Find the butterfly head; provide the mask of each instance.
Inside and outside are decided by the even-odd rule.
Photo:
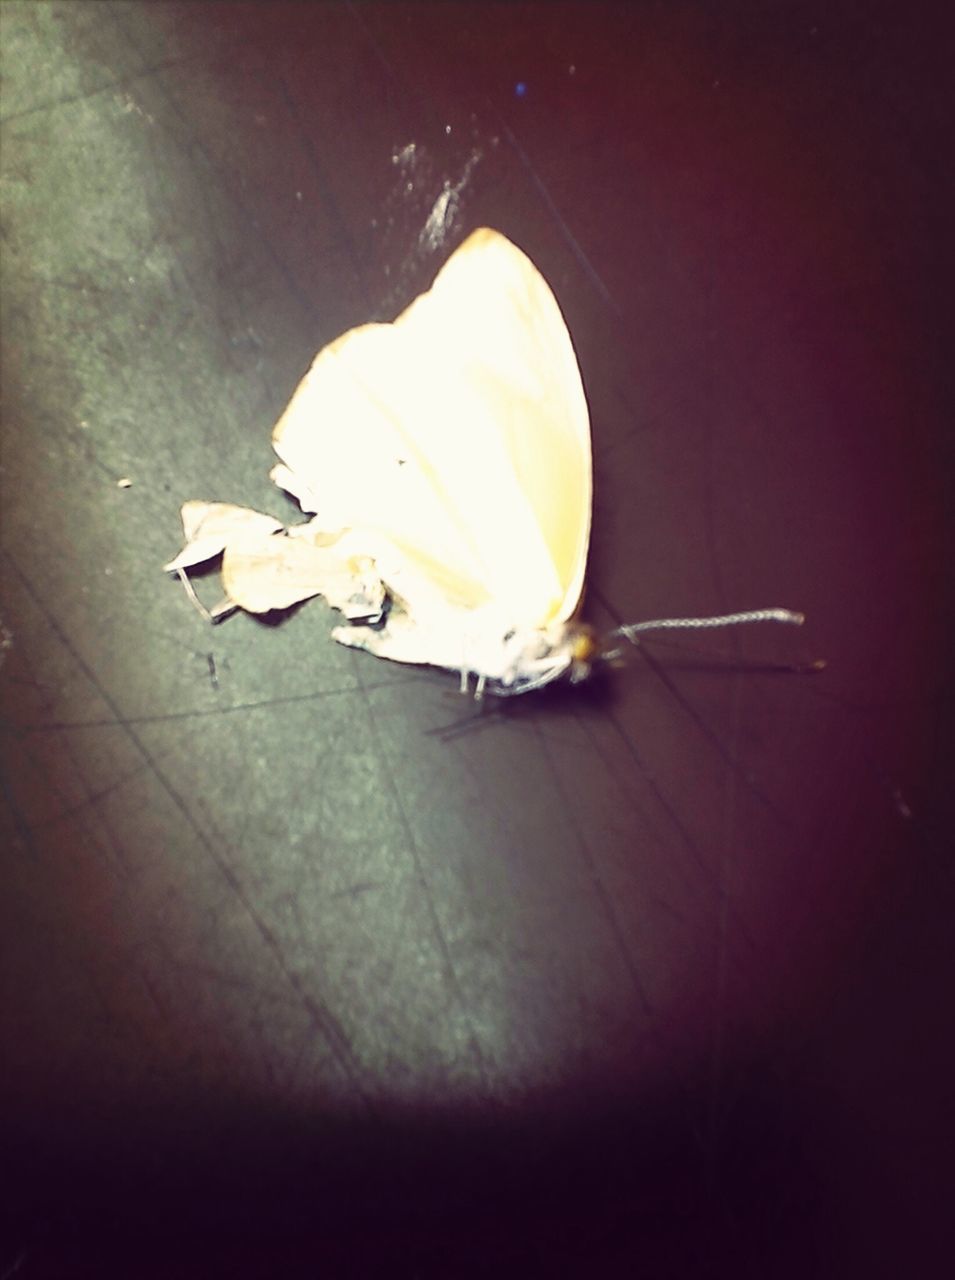
[[[511,629],[503,638],[502,651],[503,660],[497,673],[486,681],[487,691],[498,696],[512,696],[538,689],[561,678],[576,683],[588,678],[599,655],[599,641],[592,628],[575,620],[551,624],[544,628]]]

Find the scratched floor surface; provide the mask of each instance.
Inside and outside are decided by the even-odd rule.
[[[955,1069],[944,996],[952,976],[945,764],[951,757],[950,449],[942,446],[945,17],[887,18],[873,5],[260,5],[9,2],[0,6],[3,59],[2,853],[0,1057],[5,1194],[0,1275],[633,1275],[856,1275],[941,1241],[945,1084]],[[270,480],[270,429],[316,349],[353,324],[395,316],[471,229],[494,225],[524,247],[552,284],[573,334],[592,412],[597,501],[585,613],[596,623],[776,605],[804,610],[807,625],[647,645],[600,685],[535,696],[478,716],[446,674],[396,667],[334,646],[320,602],[269,626],[243,615],[210,628],[160,568],[180,547],[179,503],[202,496],[292,515]]]

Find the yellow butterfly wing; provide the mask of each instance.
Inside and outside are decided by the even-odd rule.
[[[389,325],[366,325],[348,332],[320,352],[272,434],[274,447],[323,527],[366,536],[367,553],[405,565],[410,579],[427,581],[437,598],[453,609],[492,608],[512,624],[540,627],[569,618],[577,608],[583,585],[591,522],[592,469],[588,412],[575,355],[562,315],[549,286],[527,257],[500,233],[483,228],[470,236],[447,261],[432,286]]]

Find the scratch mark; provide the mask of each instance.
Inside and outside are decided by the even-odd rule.
[[[218,286],[214,303],[217,320],[222,332],[232,335],[241,325],[247,310],[238,281],[235,249],[228,251],[219,230],[223,219],[216,198],[208,184],[200,183],[198,187],[199,198],[205,214],[204,232],[210,242]],[[176,272],[175,277],[179,289],[193,298],[201,311],[207,303],[207,296],[201,283],[192,272]],[[234,361],[234,367],[242,368],[244,363],[243,354]],[[264,361],[255,357],[253,367],[260,371]],[[230,347],[235,348],[236,338],[230,335]],[[253,351],[259,350],[253,342]]]
[[[589,259],[561,213],[546,186],[537,173],[526,152],[509,127],[504,123],[503,131],[514,150],[521,160],[538,192],[555,220],[568,245],[605,302],[618,318],[622,313],[619,306],[605,283]]]
[[[152,980],[147,971],[145,965],[138,966],[138,973],[144,989],[147,993],[156,1011],[163,1021],[168,1021],[168,1011],[164,1003],[161,999]]]
[[[96,790],[89,788],[80,773],[80,780],[85,794],[83,799],[40,821],[32,823],[32,831],[37,832],[54,827],[82,813],[88,809],[97,808],[100,802],[149,770],[146,762],[141,761],[138,765],[113,779],[107,784]],[[78,765],[75,757],[70,751],[70,758],[79,773]],[[161,752],[158,758],[162,758],[171,752]],[[102,814],[100,818],[108,828]]]
[[[725,1075],[725,1046],[727,1026],[726,1006],[729,962],[729,944],[731,909],[731,875],[738,806],[739,774],[734,768],[726,774],[725,802],[723,814],[717,888],[718,895],[717,948],[709,1079],[707,1099],[707,1140],[706,1147],[707,1179],[711,1190],[715,1188],[720,1140],[720,1107]],[[735,756],[741,726],[740,683],[734,679],[733,688],[730,739]]]
[[[21,734],[26,734],[116,727],[121,724],[125,727],[229,715],[233,713],[258,710],[279,706],[326,699],[361,692],[360,687],[354,684],[309,693],[276,697],[225,706],[188,709],[184,711],[128,716],[121,722],[113,717],[104,717],[80,721],[56,721],[23,726],[15,731]],[[429,677],[424,674],[409,674],[372,683],[366,686],[369,691],[411,683],[420,683]]]
[[[257,220],[227,180],[223,170],[217,165],[193,128],[189,116],[180,106],[161,78],[157,75],[157,92],[162,96],[184,130],[185,139],[180,145],[187,156],[192,150],[201,158],[206,168],[216,179],[224,195],[231,203],[280,274],[291,298],[295,300],[312,323],[318,326],[319,316],[315,302],[301,289],[298,279],[268,237],[264,236]],[[142,57],[142,52],[134,38],[130,36],[115,10],[111,7],[108,11],[110,20],[126,44]],[[166,68],[159,66],[152,71],[154,75]]]
[[[709,726],[699,713],[680,691],[665,668],[652,654],[644,643],[634,647],[636,652],[675,701],[721,758],[742,781],[750,792],[785,830],[793,830],[795,825],[790,817],[780,810],[743,766],[737,751],[727,746],[720,735]],[[602,595],[596,587],[590,586],[590,595],[601,603],[610,615],[618,621],[621,615]]]
[[[179,975],[213,983],[218,986],[236,991],[253,998],[259,993],[259,989],[247,979],[209,965],[184,962],[161,938],[157,943],[157,948],[164,962]],[[296,1007],[298,1002],[276,993],[275,998],[281,1001],[283,1007]]]
[[[207,655],[207,664],[210,681],[214,690],[218,692],[219,688],[219,683],[214,653],[210,652]]]
[[[26,1248],[21,1248],[12,1262],[6,1267],[0,1276],[0,1280],[9,1280],[19,1272],[27,1256]]]
[[[726,745],[721,736],[711,728],[679,690],[663,666],[642,645],[637,648],[642,659],[735,775],[742,781],[749,791],[785,830],[794,830],[794,822],[777,807],[752,776],[745,769],[736,751]],[[731,673],[731,678],[739,673]]]
[[[345,7],[362,32],[371,47],[373,53],[389,79],[395,83],[404,92],[400,95],[403,102],[412,101],[412,95],[408,91],[409,87],[406,79],[399,76],[381,48],[380,44],[369,26],[365,16],[352,0],[345,0]]]
[[[328,895],[327,900],[332,901],[346,897],[354,899],[369,892],[376,891],[380,889],[389,887],[385,882],[362,882],[349,886],[345,889],[339,890]]]
[[[19,806],[10,783],[5,765],[0,759],[0,790],[12,817],[15,830],[25,851],[33,858],[37,859],[37,850],[34,835]]]
[[[667,795],[654,777],[629,734],[612,711],[606,711],[606,719],[622,742],[626,752],[636,766],[643,781],[707,882],[714,888],[719,888],[719,875],[704,857],[702,849],[694,839]],[[734,918],[738,936],[750,947],[754,946],[751,935],[744,922]],[[603,758],[604,754],[591,729],[585,725],[585,729],[594,745],[595,751]],[[629,791],[625,788],[623,793],[629,797]]]
[[[359,284],[364,305],[370,308],[371,302],[366,282],[364,265],[359,258],[350,225],[343,215],[332,185],[323,167],[320,163],[313,144],[311,132],[302,127],[299,111],[283,76],[277,76],[277,82],[280,94],[285,104],[290,122],[296,132],[301,149],[308,163],[330,218],[347,253],[355,278]]]
[[[373,712],[367,688],[361,677],[360,656],[356,650],[353,659],[363,701],[370,734],[374,742],[383,781],[396,810],[406,845],[410,853],[416,878],[422,889],[429,921],[440,952],[448,988],[463,1016],[468,1030],[468,1045],[474,1061],[486,1085],[488,1081],[487,1062],[474,1026],[474,1021],[460,984],[448,941],[440,919],[430,882],[425,872],[420,850],[402,797],[387,759],[379,731],[377,718]]]
[[[595,895],[613,936],[616,947],[640,1002],[643,1013],[648,1017],[652,1017],[653,1009],[647,991],[636,965],[618,916],[614,908],[585,833],[580,824],[563,779],[560,775],[545,735],[540,731],[540,723],[536,724],[539,751],[546,763],[556,792],[560,800],[564,824],[572,831],[577,851],[587,870]]]
[[[115,700],[77,649],[17,563],[8,555],[8,559],[26,591],[46,619],[49,627],[107,706],[162,788],[249,917],[261,940],[316,1029],[324,1038],[342,1071],[369,1112],[373,1112],[373,1105],[359,1079],[359,1068],[346,1035],[335,1016],[306,990],[300,978],[289,966],[279,941],[245,890],[235,872],[211,838],[198,822],[185,800],[131,724],[126,720]]]
[[[51,111],[115,91],[159,75],[163,71],[197,61],[204,55],[187,55],[161,61],[151,66],[110,81],[103,85],[42,103],[0,117],[0,126],[40,113]]]
[[[73,809],[79,811],[88,807],[95,807],[95,799],[84,770],[71,744],[67,740],[64,753],[74,771],[85,798],[77,805],[72,807],[57,780],[26,746],[21,747],[21,757],[29,760],[39,776],[43,778],[46,787],[60,803],[60,812],[44,822],[28,823],[31,836],[45,827],[55,825]],[[96,816],[105,834],[105,841],[100,839],[99,834],[87,824],[84,831],[98,852],[106,854],[111,851],[116,861],[124,871],[126,866],[124,847],[104,814],[99,811]],[[24,651],[21,657],[30,677],[35,677],[36,672],[28,652]],[[39,681],[31,679],[30,684],[42,689]],[[23,735],[15,731],[14,736],[19,740]]]

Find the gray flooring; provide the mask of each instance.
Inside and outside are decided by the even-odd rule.
[[[0,1275],[267,1275],[624,1275],[820,1275],[932,1243],[940,1229],[938,1169],[952,1131],[939,1112],[954,1056],[944,1007],[951,976],[950,778],[951,450],[943,430],[944,20],[873,17],[873,6],[85,3],[0,4],[3,62],[2,853],[2,1119],[10,1154]],[[585,614],[601,629],[621,620],[778,605],[804,610],[806,626],[649,643],[604,681],[479,711],[444,673],[399,667],[336,647],[321,602],[269,624],[239,615],[212,629],[160,568],[180,547],[179,503],[198,496],[294,515],[268,478],[271,428],[316,350],[352,325],[397,314],[470,229],[494,225],[525,248],[553,285],[574,337],[591,408],[597,492]],[[822,657],[815,675],[785,670]]]

